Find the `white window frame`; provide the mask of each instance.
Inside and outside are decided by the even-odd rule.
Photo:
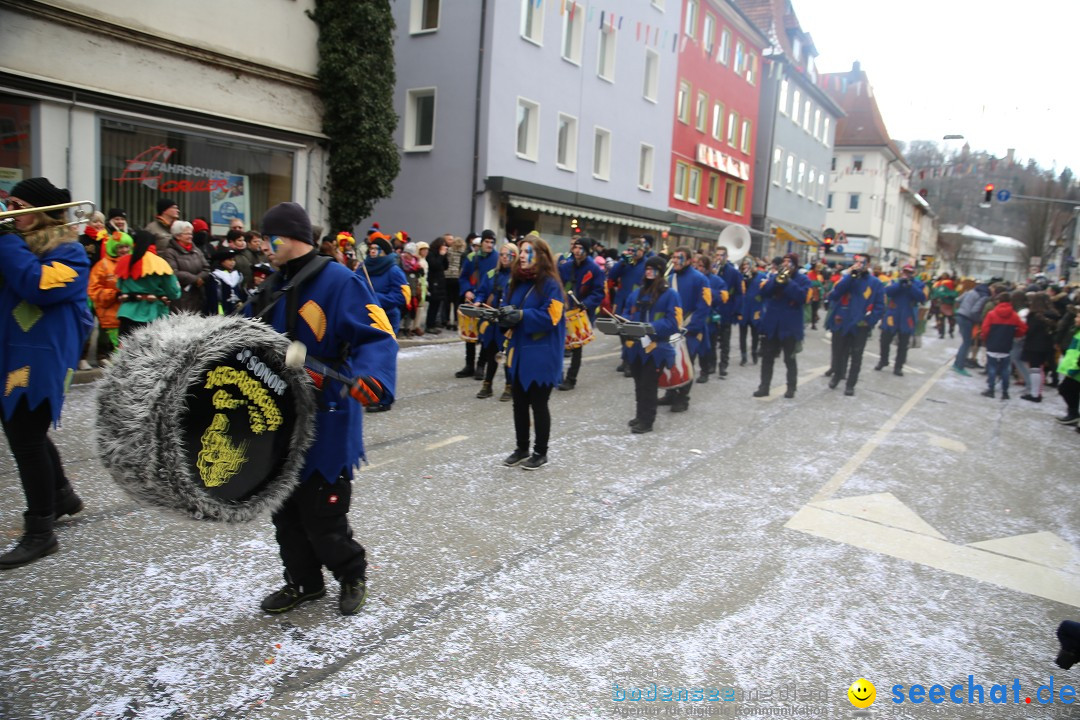
[[[849,197],[848,212],[860,212],[860,199],[861,193],[849,193]]]
[[[654,103],[658,103],[658,97],[660,70],[659,66],[660,62],[660,54],[654,50],[646,47],[644,87],[643,95],[646,100]]]
[[[739,127],[739,116],[737,112],[733,110],[729,110],[727,120],[726,141],[729,146],[734,148],[737,147],[737,134]]]
[[[677,95],[677,117],[679,121],[685,124],[689,124],[690,120],[689,115],[689,96],[693,90],[690,83],[684,80],[680,80]]]
[[[441,20],[442,0],[411,0],[410,7],[410,34],[413,35],[425,34],[437,32],[441,24]],[[437,20],[435,26],[425,28],[422,24],[426,15],[424,11],[425,7],[429,3],[434,3],[438,6],[436,12]]]
[[[432,87],[408,89],[406,93],[406,105],[404,127],[404,136],[403,151],[408,152],[429,152],[433,149],[435,135],[437,115],[437,87]],[[427,97],[432,97],[431,143],[426,145],[416,143],[416,136],[418,129],[417,125],[419,118],[418,99]]]
[[[821,142],[827,146],[829,145],[829,134],[831,119],[827,116],[823,118]]]
[[[516,106],[518,113],[515,118],[515,153],[519,158],[533,162],[538,162],[539,156],[539,137],[540,103],[518,95]],[[526,130],[526,146],[525,150],[520,150],[520,112],[522,108],[530,109]]]
[[[808,170],[806,194],[807,199],[814,203],[817,193],[817,171],[816,167],[811,165]]]
[[[781,179],[783,171],[784,159],[784,153],[783,148],[779,146],[775,146],[774,148],[772,164],[772,181],[775,186],[781,186]]]
[[[748,50],[746,57],[747,57],[746,64],[745,78],[748,83],[752,85],[756,85],[758,61],[758,55]]]
[[[601,79],[611,83],[615,83],[616,51],[616,42],[617,34],[610,24],[606,23],[599,31],[597,58],[597,74]]]
[[[710,172],[708,175],[708,188],[706,192],[706,207],[712,209],[716,209],[720,203],[720,196],[722,191],[723,185],[721,178],[719,174]],[[716,194],[713,193],[714,182],[716,187]]]
[[[833,210],[833,199],[834,193],[827,193],[826,202],[826,210]]]
[[[806,164],[805,160],[801,160],[798,162],[795,186],[797,194],[800,196],[805,196],[806,184]]]
[[[722,29],[720,36],[719,49],[719,59],[720,63],[726,66],[729,65],[731,45],[731,33],[726,27]]]
[[[723,132],[725,117],[725,107],[723,103],[717,101],[713,103],[711,118],[711,130],[710,134],[712,138],[718,142],[722,142],[723,138]]]
[[[638,188],[642,190],[651,192],[653,189],[653,183],[655,168],[654,164],[655,158],[655,146],[645,143],[641,143],[639,153],[639,169]]]
[[[585,9],[582,4],[571,1],[568,5],[568,10],[563,15],[563,20],[560,50],[561,58],[580,67],[582,58],[585,20]],[[572,14],[569,8],[573,8]],[[569,50],[570,55],[566,55]]]
[[[695,108],[695,114],[694,123],[697,130],[704,133],[706,130],[708,119],[708,110],[709,106],[708,95],[705,91],[699,90],[696,95]]]
[[[811,122],[811,112],[812,104],[809,98],[804,101],[804,108],[802,125],[804,130],[808,133],[810,132]]]
[[[536,45],[542,47],[543,43],[544,19],[545,13],[544,0],[521,0],[522,4],[521,24],[520,33],[523,39]],[[532,34],[527,33],[527,27],[531,18],[532,24]]]
[[[659,11],[663,12],[665,8],[665,4],[664,0],[651,0],[651,5]]]
[[[689,166],[685,163],[680,161],[676,161],[672,192],[673,198],[679,200],[685,200],[686,192],[686,186],[687,176],[689,172]]]
[[[821,120],[821,108],[816,108],[814,112],[814,122],[812,134],[813,137],[817,138],[820,136]]]
[[[741,123],[741,129],[740,150],[746,153],[750,153],[751,149],[750,139],[752,134],[752,124],[751,120],[744,118]]]
[[[707,55],[711,57],[712,52],[716,44],[716,39],[715,39],[717,23],[716,17],[711,13],[706,11],[704,15],[702,34],[702,44]]]
[[[824,205],[824,201],[826,178],[824,171],[821,171],[818,176],[818,185],[816,198],[819,205]]]
[[[789,82],[786,77],[781,79],[778,102],[780,115],[788,115],[789,112],[788,105]]]
[[[794,189],[794,175],[795,159],[794,155],[789,153],[786,158],[785,171],[785,187],[790,191]]]
[[[686,0],[686,15],[684,25],[684,33],[692,38],[696,38],[697,23],[698,15],[698,0]]]
[[[700,168],[695,166],[690,166],[687,175],[688,188],[686,197],[686,201],[696,205],[700,205],[700,199],[702,180],[702,172]]]
[[[611,130],[598,126],[594,126],[593,178],[605,181],[610,180],[612,148],[612,139]]]
[[[557,115],[556,132],[556,140],[555,144],[556,152],[555,160],[557,168],[575,173],[577,169],[578,123],[578,118],[561,112]],[[561,131],[564,119],[567,123],[568,127],[566,145],[566,155],[565,162],[560,162],[559,157],[561,146]]]
[[[733,67],[734,72],[742,75],[745,69],[746,55],[746,51],[744,43],[740,40],[736,40]]]
[[[861,173],[866,169],[865,156],[863,155],[852,155],[852,173]]]
[[[799,116],[801,108],[801,94],[799,89],[795,88],[792,93],[792,103],[791,114],[790,116],[793,122],[798,126],[800,122]]]

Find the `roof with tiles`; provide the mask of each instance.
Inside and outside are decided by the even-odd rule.
[[[835,133],[835,147],[887,147],[901,162],[906,162],[899,149],[889,135],[873,95],[873,91],[866,74],[856,63],[852,71],[841,73],[827,73],[820,76],[819,83],[844,111],[846,115],[838,120]]]

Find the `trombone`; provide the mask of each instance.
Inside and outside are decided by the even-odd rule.
[[[89,206],[90,210],[77,210],[73,213],[77,219],[71,222],[66,222],[63,226],[77,225],[86,222],[88,217],[97,209],[93,201],[78,201],[46,206],[21,208],[14,210],[8,210],[1,200],[0,207],[4,208],[0,213],[0,223],[3,223],[17,216],[35,213],[45,213],[68,209],[84,205]]]

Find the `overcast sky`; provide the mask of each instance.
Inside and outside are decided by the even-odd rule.
[[[945,134],[963,134],[972,147],[1003,156],[1008,148],[1015,148],[1018,158],[1036,160],[1042,167],[1080,171],[1080,38],[1080,0],[1025,0],[1015,3],[1002,0],[907,0],[897,3],[862,0],[791,0],[803,30],[810,33],[819,52],[817,66],[820,72],[847,71],[856,59],[866,71],[889,134],[894,140],[941,140]],[[950,149],[964,143],[949,141]]]

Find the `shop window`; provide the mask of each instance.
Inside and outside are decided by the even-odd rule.
[[[14,99],[15,98],[0,98],[0,199],[5,199],[13,187],[19,182],[32,176],[32,150],[31,105]]]
[[[239,218],[246,227],[253,227],[269,208],[281,202],[293,200],[293,175],[294,153],[290,150],[235,141],[230,138],[189,133],[175,129],[134,123],[102,117],[100,125],[100,207],[126,209],[131,226],[142,227],[154,217],[156,202],[162,198],[174,199],[180,207],[182,218],[189,220],[198,217],[209,218],[214,234],[225,234],[232,218]]]

